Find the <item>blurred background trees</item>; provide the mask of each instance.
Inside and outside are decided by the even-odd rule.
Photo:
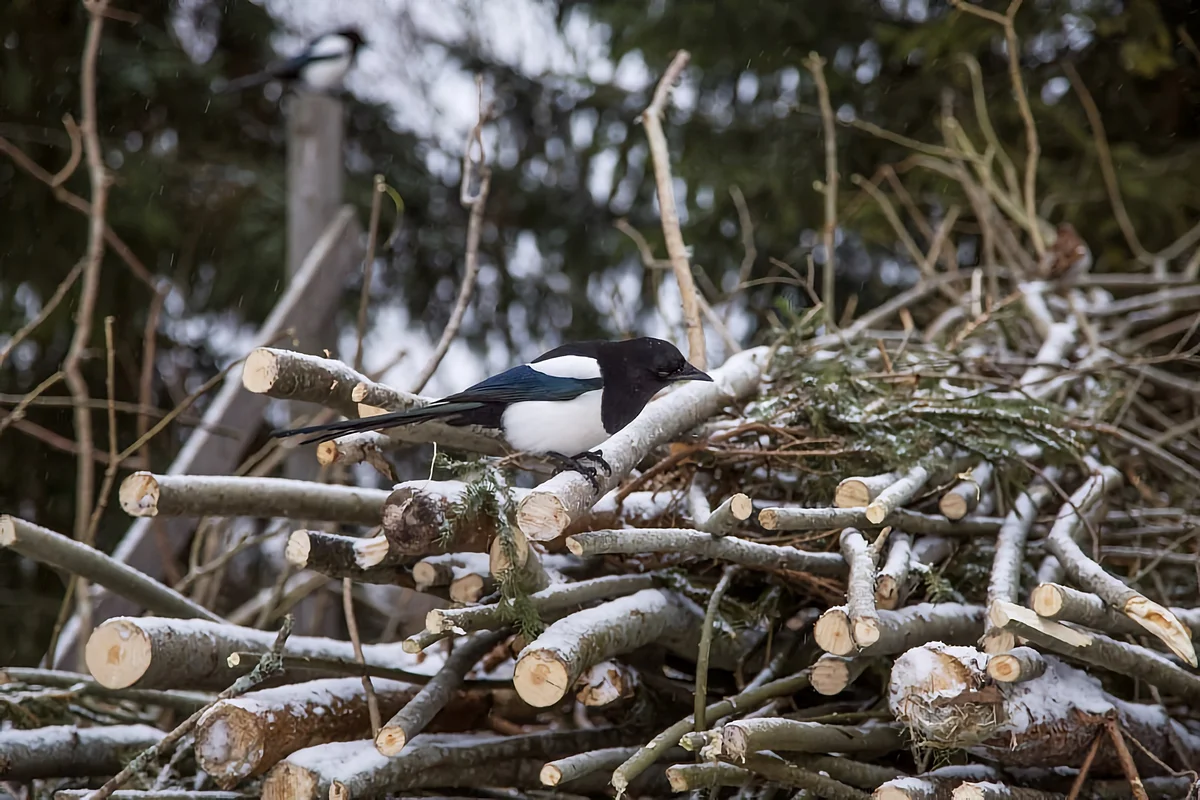
[[[373,174],[380,172],[404,200],[398,221],[385,209],[366,365],[380,367],[402,348],[417,352],[446,325],[461,268],[467,214],[457,200],[462,143],[474,118],[473,74],[481,72],[497,113],[486,140],[493,174],[479,287],[454,354],[427,392],[451,390],[568,338],[613,337],[636,331],[678,337],[678,328],[660,316],[658,297],[674,297],[674,283],[642,268],[638,249],[613,223],[626,218],[665,259],[644,134],[636,120],[676,48],[687,47],[693,58],[666,120],[684,234],[703,288],[713,302],[729,297],[741,278],[764,279],[729,302],[733,331],[748,342],[780,301],[799,308],[811,302],[780,261],[803,275],[811,256],[819,276],[824,158],[814,85],[801,60],[812,50],[826,57],[832,102],[841,121],[862,120],[917,140],[941,144],[941,112],[949,106],[979,142],[966,54],[977,61],[996,134],[1018,165],[1024,162],[1022,121],[1013,100],[1000,28],[935,0],[842,0],[836,3],[522,0],[342,3],[173,0],[167,3],[120,4],[137,18],[107,25],[99,65],[99,131],[114,178],[107,220],[153,277],[170,286],[158,327],[151,400],[167,410],[227,364],[279,297],[284,279],[284,118],[277,92],[212,95],[213,80],[251,72],[301,39],[348,21],[362,25],[371,47],[349,85],[345,197],[367,215]],[[1183,0],[1028,0],[1017,15],[1021,56],[1043,152],[1037,192],[1047,219],[1072,222],[1094,253],[1097,271],[1128,268],[1133,256],[1110,211],[1090,127],[1062,66],[1073,63],[1100,107],[1125,203],[1145,247],[1154,252],[1184,234],[1200,205],[1200,49],[1200,12]],[[0,11],[0,135],[51,174],[67,162],[71,142],[62,115],[79,115],[79,62],[87,15],[78,0],[9,0]],[[87,219],[7,155],[0,155],[0,344],[38,314],[85,251]],[[910,149],[843,124],[837,129],[842,211],[837,275],[839,307],[853,294],[861,311],[913,279],[912,264],[880,210],[848,179],[891,163],[901,170]],[[25,413],[40,435],[8,427],[0,432],[0,507],[54,529],[70,531],[74,498],[71,410],[60,385]],[[153,289],[110,251],[105,257],[92,345],[101,346],[104,316],[115,316],[118,396],[136,398]],[[16,559],[0,553],[0,588],[0,606],[21,611],[0,639],[0,662],[19,663],[41,652],[58,607],[62,583],[49,571],[19,575]],[[0,414],[58,369],[71,337],[77,289],[0,364]],[[936,221],[952,203],[968,208],[956,185],[926,173],[907,182],[914,202]],[[148,449],[152,467],[164,467],[187,434],[187,417]],[[342,339],[327,346],[346,355],[360,286],[345,286]],[[98,541],[110,548],[130,522],[111,502]],[[756,249],[744,275],[745,247],[734,192],[745,197]],[[98,349],[84,366],[95,397],[104,397],[104,358]],[[87,173],[80,168],[61,188],[87,198]],[[135,436],[135,415],[118,416],[122,443]],[[99,410],[97,442],[107,436]]]

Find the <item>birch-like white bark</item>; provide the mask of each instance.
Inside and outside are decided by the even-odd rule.
[[[990,462],[983,461],[973,468],[969,477],[959,482],[941,497],[938,504],[939,511],[949,519],[958,520],[975,510],[982,498],[985,489],[992,481],[993,467]]]
[[[840,538],[841,553],[848,566],[846,602],[852,636],[857,647],[869,647],[879,640],[879,617],[875,604],[875,564],[870,547],[862,532],[854,528],[847,528],[842,531]]]
[[[757,389],[768,353],[768,348],[760,347],[735,354],[721,367],[710,372],[713,382],[693,382],[679,386],[664,396],[651,402],[633,422],[611,437],[598,448],[612,469],[612,475],[598,474],[602,494],[614,488],[652,449],[673,439],[720,411],[727,403],[748,397]],[[519,505],[516,523],[530,539],[540,542],[555,539],[568,529],[572,521],[586,514],[599,498],[590,482],[576,472],[563,472],[534,489]]]
[[[942,516],[922,513],[903,508],[896,509],[877,526],[867,519],[865,508],[816,508],[781,506],[764,508],[759,511],[758,521],[766,530],[824,530],[849,527],[872,528],[891,526],[916,534],[974,537],[982,535],[994,535],[1002,525],[1003,519],[997,517],[971,516],[955,521]]]
[[[841,481],[835,489],[834,502],[834,508],[864,508],[878,497],[879,493],[896,482],[901,476],[895,471],[876,475],[847,477]]]
[[[845,606],[835,606],[823,613],[814,627],[814,638],[821,649],[836,655],[876,656],[897,654],[927,642],[939,641],[953,644],[975,642],[982,633],[985,611],[984,607],[954,603],[922,603],[892,611],[878,610],[880,638],[870,647],[856,648],[851,636],[847,635],[849,620]]]
[[[882,524],[884,520],[898,508],[909,502],[921,489],[931,477],[930,471],[926,466],[919,464],[910,468],[902,477],[880,492],[866,507],[864,514],[869,522],[876,525]]]
[[[887,752],[901,749],[905,746],[902,727],[892,724],[868,724],[860,726],[834,725],[794,720],[781,717],[769,717],[726,723],[722,730],[721,755],[740,761],[751,754],[766,750],[808,753],[822,753]]]
[[[912,558],[912,538],[907,532],[893,530],[888,536],[888,553],[883,565],[879,570],[875,581],[874,594],[876,607],[880,609],[892,610],[898,607],[901,601],[901,589],[907,584]]]
[[[1134,620],[1109,606],[1099,596],[1059,584],[1047,583],[1037,585],[1031,594],[1029,605],[1039,616],[1061,622],[1070,622],[1112,635],[1145,635],[1145,629]],[[1170,612],[1189,630],[1194,642],[1200,634],[1200,609],[1170,607]]]
[[[114,774],[124,767],[130,755],[160,742],[165,735],[163,731],[150,726],[137,724],[82,728],[74,725],[47,726],[23,730],[16,729],[0,730],[0,778],[13,782],[43,779],[80,778]]]

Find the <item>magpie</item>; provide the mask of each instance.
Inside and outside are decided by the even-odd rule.
[[[436,419],[452,426],[476,425],[499,430],[507,443],[517,451],[548,457],[559,464],[559,472],[571,470],[582,474],[597,488],[595,463],[611,476],[611,467],[596,447],[635,419],[655,394],[670,384],[683,381],[713,381],[709,375],[690,364],[673,344],[660,339],[644,337],[618,341],[592,340],[561,345],[524,364],[509,369],[423,407],[319,425],[273,432],[273,438],[316,433],[301,444],[327,441],[352,432],[374,431]]]
[[[365,44],[365,39],[355,27],[344,27],[312,39],[300,53],[290,58],[275,62],[261,72],[229,81],[218,92],[225,93],[243,90],[275,80],[290,84],[298,84],[315,91],[326,92],[339,86],[353,64],[361,47]]]

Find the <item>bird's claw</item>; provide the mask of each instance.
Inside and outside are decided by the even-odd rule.
[[[599,468],[603,470],[606,476],[612,476],[612,468],[603,456],[601,450],[583,452],[574,458],[578,461],[585,460],[593,461]]]
[[[555,474],[567,471],[575,471],[588,480],[595,492],[599,493],[600,487],[597,477],[597,468],[586,462],[593,462],[601,467],[607,475],[612,475],[612,468],[598,451],[582,453],[572,457],[556,453],[547,453],[555,460],[561,464]]]

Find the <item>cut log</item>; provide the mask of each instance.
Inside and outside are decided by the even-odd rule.
[[[898,473],[889,472],[872,476],[858,477],[849,477],[842,480],[836,488],[834,496],[834,507],[839,508],[856,508],[863,509],[877,497],[879,493],[894,483],[901,477]]]
[[[722,732],[721,755],[737,761],[744,761],[749,755],[763,751],[780,751],[810,753],[884,753],[902,749],[905,745],[902,728],[898,725],[878,724],[858,726],[832,725],[794,720],[778,717],[732,721],[725,725]]]
[[[814,637],[818,645],[827,652],[840,656],[857,655],[861,656],[894,655],[926,642],[968,643],[976,641],[982,632],[985,613],[984,607],[952,603],[923,603],[891,611],[879,610],[879,639],[870,647],[856,648],[850,633],[850,622],[845,606],[832,607],[822,614],[814,627]]]
[[[990,462],[982,461],[972,469],[970,476],[959,482],[941,497],[938,504],[939,511],[950,520],[960,520],[976,509],[983,495],[985,489],[992,481],[993,467]]]
[[[987,673],[989,677],[996,681],[1004,683],[1012,683],[1034,679],[1040,677],[1046,671],[1046,663],[1039,652],[1031,648],[1022,646],[1013,649],[1005,653],[991,655],[987,663]]]
[[[583,671],[576,683],[577,689],[576,697],[584,706],[602,708],[623,700],[627,700],[635,696],[640,684],[638,672],[633,668],[618,661],[606,660],[590,666]]]
[[[876,567],[872,551],[862,532],[854,528],[847,528],[842,531],[840,539],[841,552],[849,571],[846,594],[850,631],[856,646],[861,648],[871,646],[879,640],[879,617],[875,604]]]
[[[302,529],[294,531],[289,537],[285,551],[285,557],[288,563],[299,569],[308,569],[334,579],[348,578],[359,583],[395,585],[410,588],[416,586],[411,571],[405,563],[413,559],[390,558],[387,539],[379,537],[362,538]]]
[[[1096,595],[1054,583],[1046,583],[1036,586],[1030,597],[1030,605],[1039,616],[1056,621],[1073,623],[1114,635],[1145,635],[1146,631],[1140,624],[1112,608]],[[1186,629],[1194,642],[1200,630],[1200,609],[1173,608],[1169,609]]]
[[[820,694],[827,696],[837,695],[843,691],[860,676],[871,661],[867,658],[848,658],[825,653],[812,665],[810,677],[812,688]]]

